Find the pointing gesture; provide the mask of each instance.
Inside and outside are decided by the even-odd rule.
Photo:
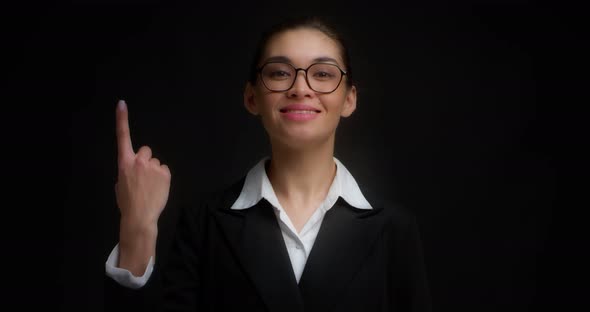
[[[115,188],[117,203],[121,214],[120,233],[120,248],[119,267],[130,270],[134,275],[142,275],[150,257],[155,255],[155,246],[157,234],[157,221],[167,202],[169,193],[171,176],[169,168],[165,165],[161,165],[159,160],[152,157],[152,150],[147,146],[143,146],[135,153],[132,146],[128,120],[128,111],[125,101],[118,101],[116,112],[116,127],[118,158],[118,178]]]
[[[128,112],[126,104],[123,100],[120,100],[117,105],[116,120],[116,130],[117,137],[118,155],[119,163],[125,159],[129,160],[135,156],[135,153],[133,152],[128,121]]]

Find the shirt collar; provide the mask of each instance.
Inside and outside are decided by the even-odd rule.
[[[277,209],[282,209],[280,204],[266,173],[265,164],[270,158],[268,155],[262,159],[252,168],[248,172],[241,192],[237,199],[233,204],[231,208],[237,210],[246,209],[256,205],[263,197]],[[334,161],[337,168],[335,177],[331,185],[324,203],[331,203],[327,205],[322,205],[323,209],[328,210],[336,201],[341,196],[347,203],[356,208],[363,209],[372,209],[372,207],[364,197],[357,183],[350,173],[340,161],[334,157]]]

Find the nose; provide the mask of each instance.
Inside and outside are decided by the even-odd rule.
[[[300,97],[313,96],[314,92],[309,86],[306,79],[306,72],[303,70],[297,70],[294,83],[292,87],[288,91],[287,95],[290,97]]]

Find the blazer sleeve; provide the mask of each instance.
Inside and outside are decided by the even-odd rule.
[[[395,263],[393,267],[390,284],[394,285],[392,298],[395,298],[395,311],[421,312],[432,312],[432,305],[424,257],[423,248],[418,225],[415,215],[406,210],[396,209],[397,210],[393,217],[394,227],[394,234],[392,240]]]
[[[105,311],[195,311],[199,300],[199,258],[200,240],[203,231],[202,212],[203,204],[194,207],[186,206],[181,208],[170,246],[167,250],[161,245],[166,245],[159,241],[157,249],[157,260],[151,276],[147,283],[139,289],[132,289],[121,285],[105,274],[104,292],[105,302]]]
[[[205,202],[201,202],[198,206],[187,206],[180,214],[175,234],[170,250],[165,268],[161,271],[162,293],[161,301],[162,305],[161,311],[196,311],[198,306],[203,302],[201,297],[202,293],[201,281],[202,261],[202,243],[206,229],[206,206]]]

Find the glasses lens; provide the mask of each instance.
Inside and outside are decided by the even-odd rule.
[[[342,74],[338,66],[331,64],[325,64],[319,63],[311,66],[308,70],[307,74],[307,78],[312,89],[318,92],[331,92],[335,90],[338,86],[340,82]]]
[[[307,71],[307,79],[309,83],[309,87],[316,92],[327,93],[334,92],[342,80],[342,73],[340,69],[337,65],[331,64],[317,63],[310,66]],[[297,70],[291,65],[287,63],[268,63],[263,66],[261,72],[262,81],[267,88],[272,91],[285,91],[291,88],[297,75]]]
[[[273,91],[284,91],[290,88],[292,84],[293,80],[296,75],[295,70],[291,65],[284,63],[267,63],[262,69],[261,74],[263,82],[267,88]]]

